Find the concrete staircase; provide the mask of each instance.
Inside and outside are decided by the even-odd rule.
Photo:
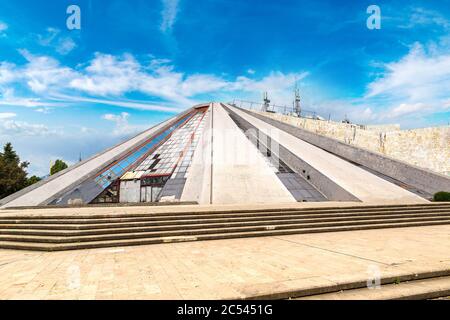
[[[450,296],[450,269],[444,270],[430,270],[430,271],[399,274],[395,276],[382,277],[378,286],[369,288],[365,278],[349,282],[342,282],[325,286],[320,286],[314,285],[310,287],[306,286],[288,291],[281,291],[271,290],[273,292],[250,294],[243,299],[250,300],[278,300],[282,299],[295,300],[413,300],[436,299],[441,298],[448,299]]]
[[[450,276],[445,277],[433,277],[425,279],[416,280],[387,284],[381,286],[377,288],[370,289],[366,287],[352,290],[343,290],[338,292],[321,294],[296,298],[293,300],[418,300],[443,298],[450,299]]]
[[[450,224],[450,203],[442,204],[424,204],[414,205],[339,207],[329,208],[277,209],[201,212],[126,214],[59,215],[31,216],[0,216],[0,248],[30,250],[53,251],[138,245],[190,241],[238,238],[262,236],[279,236],[283,235],[373,229],[424,226]]]

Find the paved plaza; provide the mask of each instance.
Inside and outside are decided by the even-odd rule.
[[[330,285],[358,280],[365,281],[373,270],[380,270],[382,278],[406,274],[446,270],[450,270],[450,226],[436,226],[298,235],[166,244],[59,252],[49,253],[7,250],[0,250],[0,299],[218,299],[241,298],[299,289]]]

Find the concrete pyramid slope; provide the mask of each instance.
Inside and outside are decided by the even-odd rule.
[[[302,159],[359,199],[364,202],[391,201],[397,201],[405,203],[425,202],[425,200],[414,194],[367,171],[324,150],[314,146],[250,115],[236,108],[229,106],[235,112],[240,116],[253,124],[257,129],[262,131],[266,134],[275,135],[279,138],[279,143],[285,146],[298,157]]]
[[[225,110],[220,104],[214,104],[212,110],[212,130],[213,134],[212,139],[212,175],[211,202],[216,204],[251,203],[260,203],[295,202],[296,200],[276,175],[274,170],[270,167],[256,147],[247,139],[244,133],[236,125]]]
[[[201,203],[240,203],[295,202],[296,200],[275,175],[273,170],[229,117],[219,104],[204,104],[192,108],[142,133],[137,136],[18,193],[1,200],[2,208],[12,207],[54,205],[76,205],[94,203],[124,203],[193,201]],[[246,163],[239,160],[248,158],[255,159],[256,163]],[[212,128],[213,124],[218,128],[215,143]],[[229,155],[236,151],[236,157],[225,157],[222,162],[221,157]],[[211,150],[209,154],[204,152],[208,145]],[[212,110],[217,110],[215,120]],[[242,156],[241,152],[246,152],[249,156]]]
[[[54,205],[59,206],[88,204],[194,202],[201,204],[266,204],[329,201],[346,201],[384,203],[422,203],[427,201],[389,178],[367,170],[317,147],[236,107],[219,103],[208,103],[195,106],[163,122],[124,142],[39,183],[1,200],[1,208]]]
[[[95,174],[101,168],[106,166],[130,151],[137,145],[148,139],[162,128],[172,123],[176,119],[172,118],[160,124],[155,126],[131,139],[114,147],[94,156],[93,157],[67,169],[54,176],[48,178],[36,184],[18,192],[4,199],[0,200],[1,207],[26,206],[30,206],[45,205],[60,193],[71,190],[70,188]]]

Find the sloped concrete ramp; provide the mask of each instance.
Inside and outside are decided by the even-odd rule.
[[[250,122],[259,130],[261,130],[265,135],[277,137],[279,143],[288,149],[297,156],[328,177],[337,184],[352,194],[363,202],[375,202],[379,201],[385,203],[426,203],[428,201],[357,166],[317,147],[310,144],[251,115],[237,108],[228,105],[226,106],[241,117]]]

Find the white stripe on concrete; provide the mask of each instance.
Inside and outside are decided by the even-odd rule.
[[[268,164],[254,144],[248,140],[244,133],[239,129],[222,106],[218,103],[213,103],[213,141],[212,170],[213,174],[212,181],[212,203],[217,204],[260,203],[280,203],[297,202],[291,194],[278,178],[273,170]]]
[[[204,122],[204,128],[194,153],[191,165],[188,170],[186,183],[180,200],[183,201],[192,201],[197,202],[200,204],[210,204],[211,194],[211,166],[212,118],[212,108],[210,107],[206,112]]]
[[[334,155],[312,145],[285,132],[234,107],[227,105],[240,116],[249,122],[268,136],[277,136],[277,141],[297,156],[311,165],[346,190],[351,193],[363,202],[374,202],[383,201],[383,203],[389,202],[414,203],[424,203],[429,202],[424,199],[371,173],[356,166]]]

